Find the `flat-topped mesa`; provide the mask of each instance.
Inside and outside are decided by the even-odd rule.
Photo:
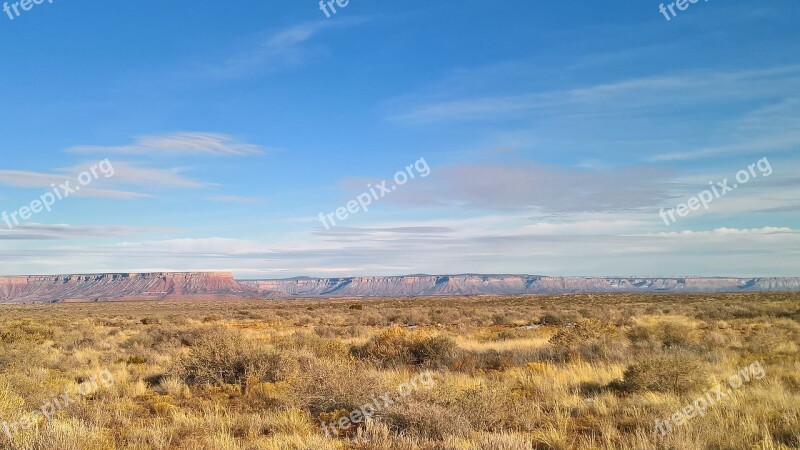
[[[525,275],[486,275],[478,274],[316,278],[303,277],[278,280],[250,280],[236,281],[230,272],[152,272],[148,273],[119,273],[0,277],[0,303],[56,302],[78,300],[86,301],[211,296],[275,299],[285,298],[389,297],[540,294],[593,293],[688,293],[800,291],[800,277],[776,278],[630,277],[556,277]]]
[[[0,302],[53,302],[75,300],[106,300],[128,298],[199,294],[214,295],[243,295],[250,290],[236,281],[231,272],[151,272],[149,273],[110,273],[55,275],[41,275],[0,277]]]
[[[232,272],[144,272],[140,273],[134,272],[132,273],[110,273],[76,274],[37,275],[0,276],[0,283],[29,282],[44,282],[48,281],[59,282],[59,281],[68,282],[74,281],[77,282],[111,280],[115,281],[136,278],[144,279],[163,278],[173,278],[177,277],[198,279],[211,278],[234,279]]]
[[[554,277],[523,275],[497,275],[462,274],[458,275],[420,275],[373,277],[327,278],[298,278],[279,280],[248,280],[240,282],[255,289],[259,294],[269,298],[306,297],[382,297],[480,295],[549,294],[572,293],[629,293],[640,292],[695,293],[730,292],[800,291],[800,278],[713,278],[691,277]]]

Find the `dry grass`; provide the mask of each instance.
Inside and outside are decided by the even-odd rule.
[[[587,449],[787,449],[800,447],[800,294],[729,295],[587,295],[261,302],[208,301],[68,304],[0,307],[0,449],[438,449],[446,450]],[[760,360],[767,376],[750,382],[665,437],[654,432],[654,420],[666,418],[742,367]],[[436,383],[431,390],[419,390],[337,438],[326,438],[319,420],[339,417],[405,382],[422,370],[431,370]],[[1,422],[12,422],[107,367],[116,382],[59,412],[51,421],[40,420],[9,438]]]

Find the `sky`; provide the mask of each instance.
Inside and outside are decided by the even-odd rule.
[[[238,279],[468,273],[604,276],[799,276],[800,255],[800,4],[795,0],[750,1],[714,0],[683,4],[685,11],[653,0],[612,2],[462,1],[397,2],[349,0],[344,7],[307,0],[288,2],[242,0],[233,2],[44,0],[25,9],[11,1],[0,13],[0,211],[0,275],[173,271],[231,271]]]

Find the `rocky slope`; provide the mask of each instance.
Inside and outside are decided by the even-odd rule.
[[[253,298],[388,297],[505,294],[600,293],[658,292],[685,293],[788,291],[800,291],[800,277],[790,278],[625,278],[603,277],[552,277],[521,275],[458,275],[442,276],[420,275],[381,277],[320,278],[298,278],[278,280],[235,280],[231,273],[123,273],[68,275],[0,277],[0,303],[15,303],[110,300],[154,298],[193,298],[213,296]]]

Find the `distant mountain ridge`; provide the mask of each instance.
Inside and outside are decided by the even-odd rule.
[[[119,273],[21,276],[0,277],[0,303],[13,303],[112,300],[139,297],[152,297],[198,295],[248,295],[248,288],[237,282],[231,273],[219,272],[156,272],[154,273]]]
[[[154,272],[150,273],[122,273],[15,276],[0,277],[0,303],[44,303],[78,301],[103,301],[133,299],[184,298],[195,296],[278,299],[293,298],[445,296],[583,293],[622,293],[645,292],[688,293],[800,291],[800,277],[725,278],[685,277],[558,277],[527,275],[489,275],[473,274],[451,275],[426,275],[320,278],[302,277],[274,280],[236,280],[230,272]]]
[[[800,291],[800,277],[784,278],[714,278],[692,277],[669,278],[605,277],[556,277],[525,275],[493,275],[466,274],[462,275],[422,275],[374,277],[320,278],[300,278],[280,280],[242,280],[241,283],[256,289],[260,295],[277,298],[294,297],[358,297],[413,296],[519,294],[596,293],[631,292],[678,292],[693,293],[767,291]]]

